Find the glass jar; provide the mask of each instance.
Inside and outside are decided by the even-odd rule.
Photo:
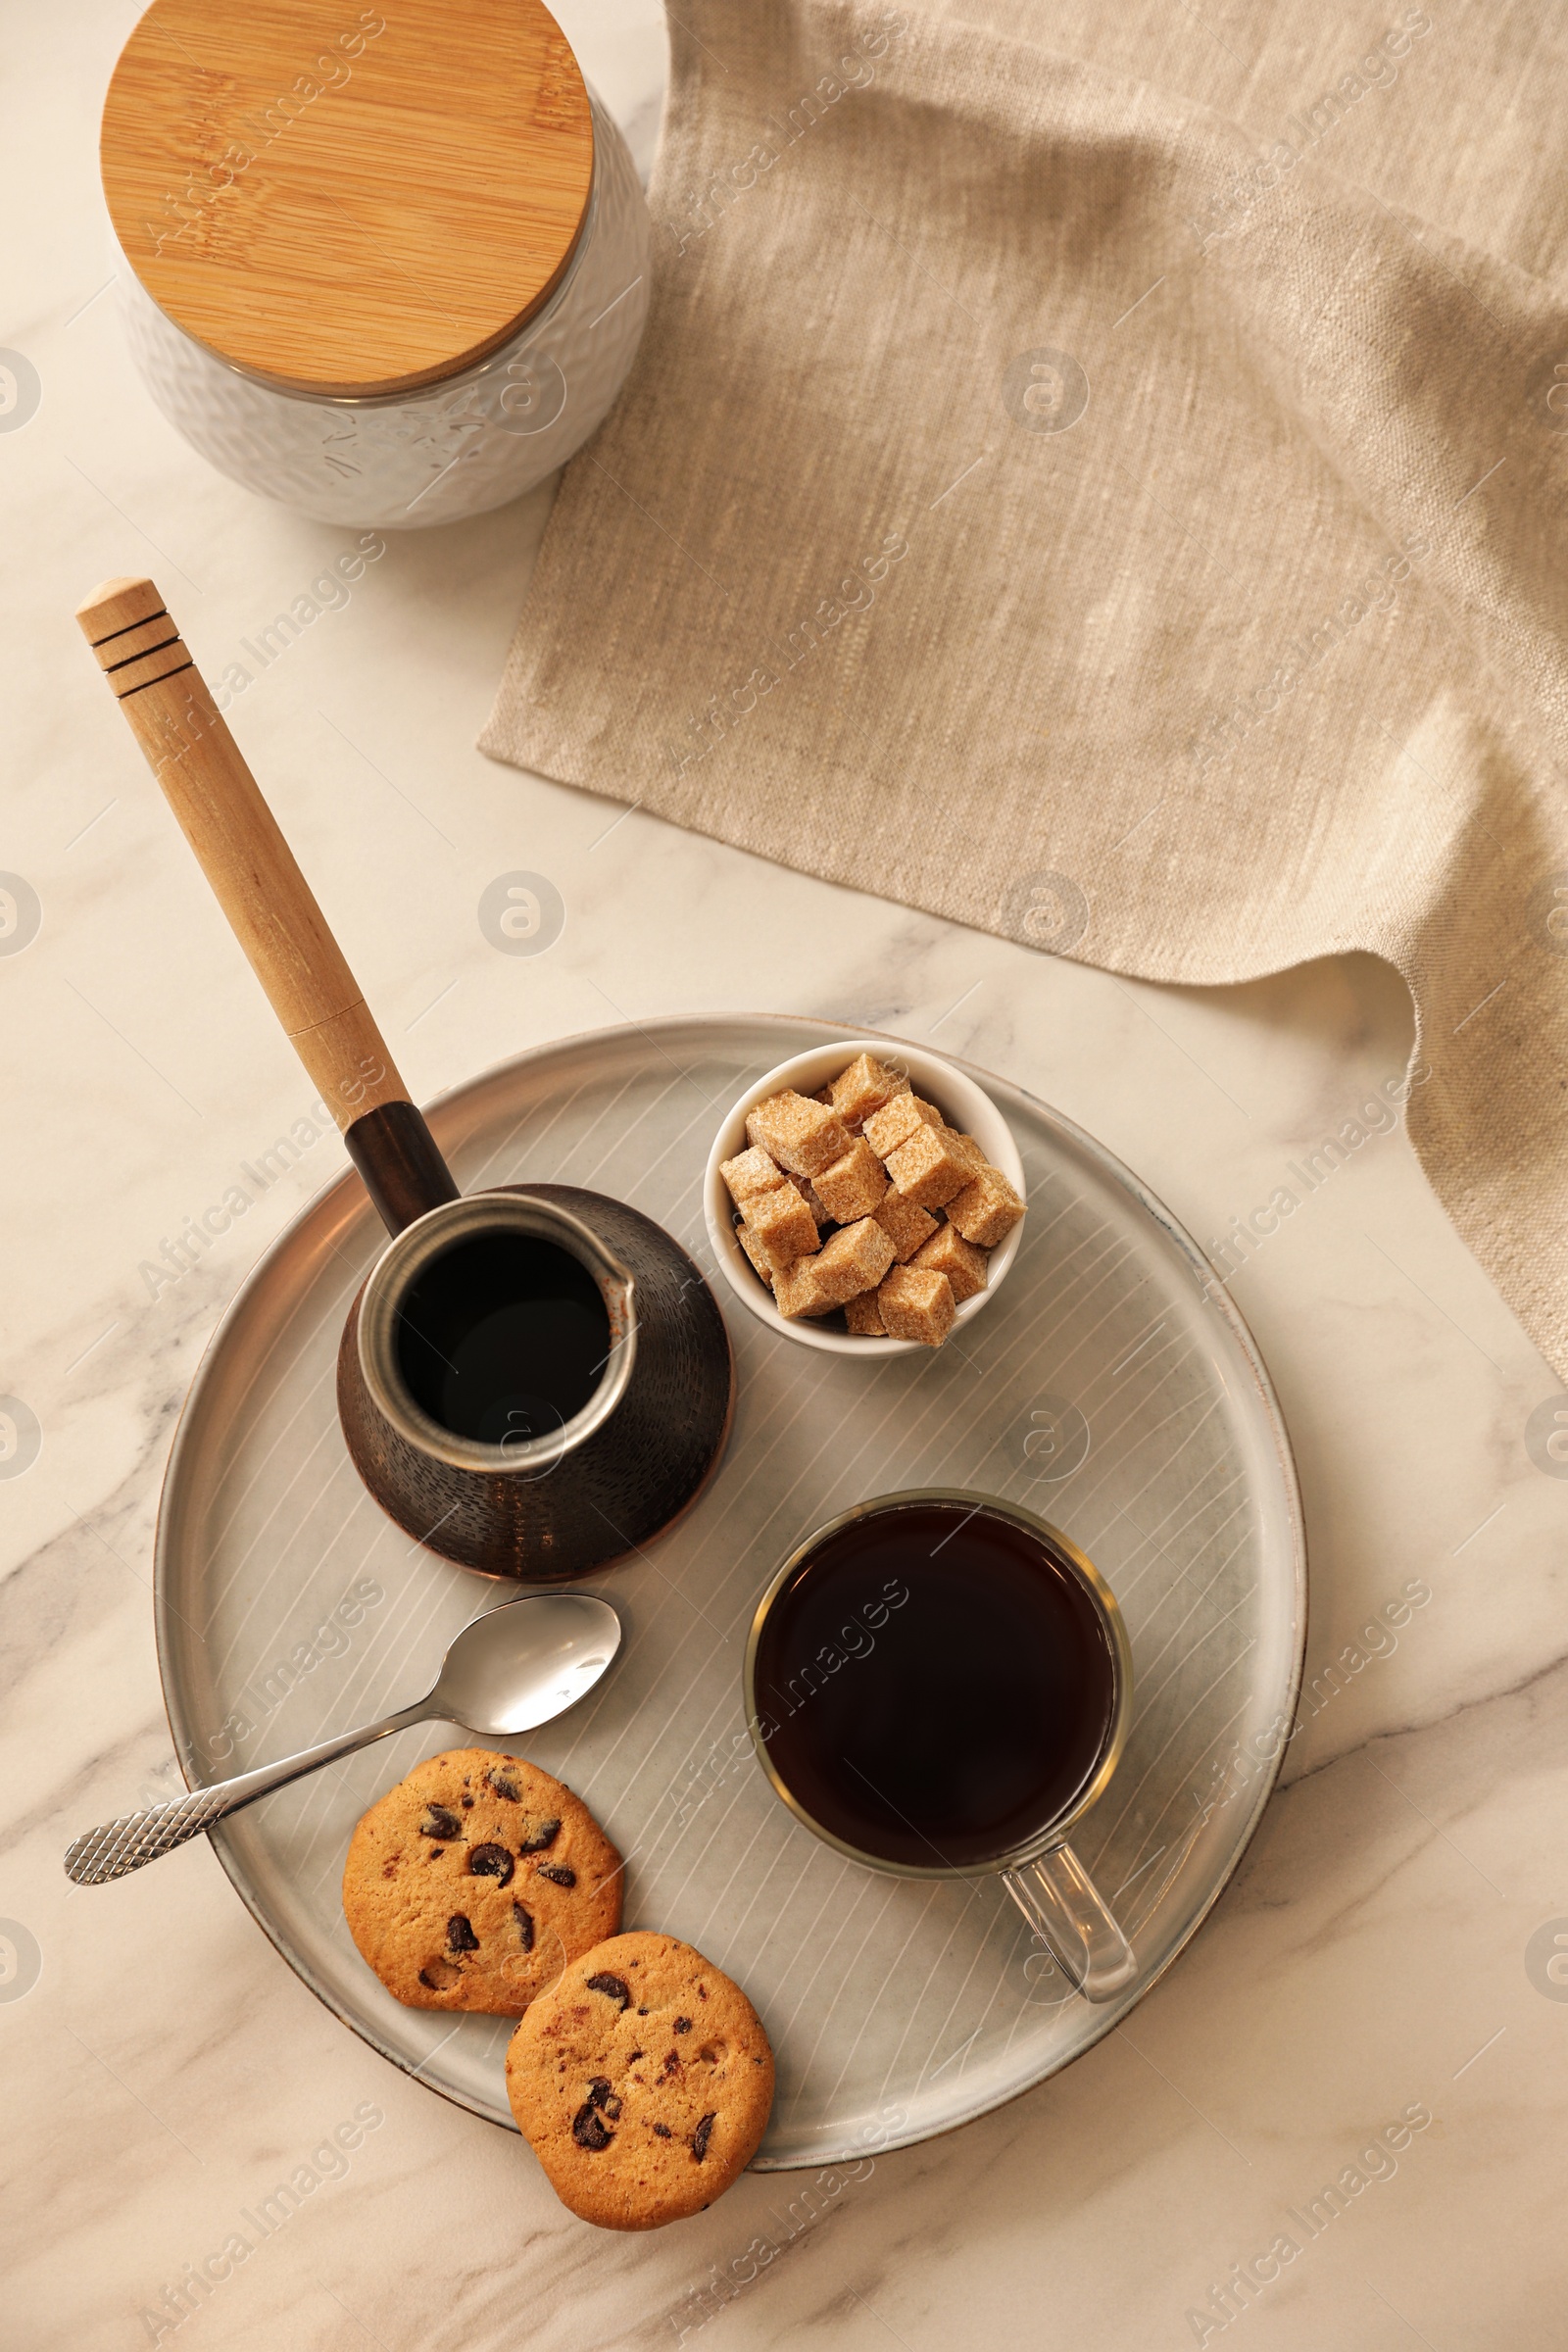
[[[492,246],[476,256],[463,225],[460,191],[434,222],[412,194],[411,261],[388,253],[385,219],[344,232],[338,268],[367,318],[363,347],[346,338],[338,315],[315,347],[308,320],[322,292],[298,232],[255,229],[255,209],[270,202],[368,208],[387,184],[376,177],[391,97],[414,79],[415,58],[397,58],[390,92],[375,81],[387,21],[363,12],[354,53],[333,49],[333,17],[320,0],[285,0],[324,51],[313,75],[318,89],[259,147],[255,98],[214,128],[211,97],[197,143],[207,160],[232,120],[247,123],[245,178],[219,179],[209,159],[182,198],[149,219],[148,190],[175,178],[169,145],[189,173],[189,94],[169,94],[163,155],[148,157],[148,76],[125,66],[150,20],[178,14],[195,0],[155,0],[122,58],[105,116],[105,182],[121,242],[121,306],[134,361],[158,407],[204,458],[244,486],[328,522],[380,529],[436,525],[478,514],[522,494],[563,464],[603,421],[634,359],[648,310],[650,242],[647,208],[626,140],[580,76],[552,19],[533,10],[555,40],[556,78],[548,90],[549,131],[587,193],[555,190],[545,235],[531,220],[522,261],[543,286],[518,281],[524,315],[511,333],[478,356],[447,347],[469,343],[511,300],[508,200],[475,205]],[[340,101],[333,177],[322,189],[302,139],[288,152],[295,125],[313,126],[336,89],[356,86],[365,94],[362,125]],[[409,143],[440,135],[443,110],[425,102]],[[251,279],[275,303],[275,332],[247,301]],[[450,107],[462,108],[465,60],[451,66]],[[310,381],[363,367],[369,383]],[[281,73],[274,57],[253,70],[254,88]],[[494,124],[498,153],[508,137],[504,118]],[[194,230],[195,247],[164,257]],[[341,61],[343,85],[321,77]]]

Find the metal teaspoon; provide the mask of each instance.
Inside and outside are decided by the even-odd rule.
[[[583,1593],[548,1593],[517,1598],[475,1619],[452,1642],[436,1685],[426,1697],[383,1719],[240,1776],[193,1790],[183,1798],[101,1825],[75,1838],[65,1854],[66,1873],[78,1885],[95,1886],[131,1873],[261,1796],[395,1732],[431,1719],[446,1721],[482,1738],[513,1737],[553,1720],[597,1685],[616,1654],[623,1633],[616,1611],[605,1600]]]

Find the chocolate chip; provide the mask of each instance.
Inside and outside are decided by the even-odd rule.
[[[708,1994],[706,1985],[700,1984],[698,1988],[700,1998],[705,2000],[708,1998]]]
[[[601,1972],[586,1979],[587,1987],[613,1999],[622,2011],[628,2006],[630,1999],[629,1988],[622,1979],[607,1972]]]
[[[421,1969],[418,1973],[418,1981],[428,1988],[435,1989],[439,1988],[426,1969]]]
[[[576,1873],[565,1865],[541,1864],[536,1867],[539,1876],[564,1887],[573,1887],[576,1884]]]
[[[688,2033],[692,2027],[692,2021],[685,2017],[677,2017],[674,2022],[673,2031],[678,2034]]]
[[[594,2078],[589,2084],[589,2105],[601,2110],[612,2121],[617,2121],[621,2113],[621,2101],[614,2095],[608,2080],[603,2078]]]
[[[666,2139],[672,2138],[673,2134],[670,2128],[661,2123],[657,2123],[652,2127],[655,2134]]]
[[[419,1834],[436,1840],[446,1841],[460,1838],[463,1827],[459,1815],[447,1807],[432,1802],[425,1809],[419,1825]]]
[[[644,2056],[644,2052],[640,2049],[630,2053],[626,2063],[629,2065],[635,2062]]]
[[[497,1796],[512,1802],[522,1802],[520,1788],[514,1776],[504,1771],[490,1770],[485,1775],[486,1784]]]
[[[513,1857],[504,1846],[496,1842],[485,1842],[472,1847],[468,1864],[469,1875],[492,1877],[504,1887],[512,1879],[515,1870]]]
[[[700,2163],[705,2160],[716,2115],[710,2112],[701,2119],[693,2135],[692,2147],[695,2160]]]
[[[680,2062],[678,2053],[672,2049],[666,2055],[662,2064],[662,2072],[667,2075],[679,2070]]]
[[[646,2006],[640,2006],[637,2011],[638,2016],[647,2016],[650,2012]]]
[[[514,1901],[512,1908],[519,1938],[520,1948],[524,1951],[532,1951],[534,1944],[534,1924],[531,1916],[521,1903]]]
[[[476,1951],[479,1947],[478,1939],[467,1917],[456,1913],[449,1918],[447,1929],[448,1947],[449,1951]]]
[[[475,1799],[470,1795],[466,1794],[460,1799],[461,1804],[464,1809],[471,1809]]]
[[[552,1845],[560,1833],[562,1825],[560,1819],[549,1819],[539,1824],[532,1834],[523,1840],[518,1849],[519,1853],[524,1856],[545,1850]]]
[[[611,2144],[612,2137],[591,2099],[576,2112],[571,2127],[572,2136],[576,2144],[588,2151],[602,2151]]]

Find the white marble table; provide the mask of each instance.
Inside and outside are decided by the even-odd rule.
[[[1246,1866],[1199,1940],[1130,2022],[1063,2077],[956,2135],[840,2175],[748,2178],[710,2214],[647,2240],[595,2234],[560,2208],[521,2145],[397,2075],[319,2008],[249,1920],[204,1842],[109,1890],[70,1890],[59,1858],[73,1831],[176,1785],[155,1666],[148,1581],[158,1489],[176,1410],[207,1336],[251,1261],[342,1160],[335,1139],[317,1141],[174,1281],[144,1271],[306,1107],[307,1088],[84,654],[71,609],[101,574],[153,570],[209,670],[310,583],[343,536],[261,505],[207,470],[151,410],[122,353],[95,195],[95,115],[130,0],[78,0],[69,15],[6,0],[5,344],[37,368],[42,406],[0,443],[8,739],[3,864],[37,893],[42,928],[0,963],[7,1077],[0,1380],[42,1433],[0,1469],[4,1797],[0,1824],[0,2060],[6,2089],[3,2345],[97,2352],[156,2341],[262,2352],[490,2352],[642,2344],[1127,2347],[1245,2338],[1301,2352],[1560,2346],[1567,2126],[1568,1903],[1563,1568],[1568,1484],[1525,1425],[1560,1388],[1450,1230],[1397,1128],[1372,1135],[1255,1253],[1234,1283],[1279,1386],[1304,1481],[1313,1579],[1307,1721]],[[548,508],[548,493],[466,527],[404,537],[248,691],[233,719],[416,1088],[426,1096],[533,1042],[636,1016],[740,1004],[830,1014],[946,1047],[1021,1081],[1106,1140],[1208,1245],[1405,1064],[1409,1007],[1387,970],[1353,958],[1224,993],[1136,987],[818,884],[485,760],[473,751]],[[560,13],[646,163],[656,134],[663,41],[653,0],[564,0]],[[548,873],[567,907],[559,944],[531,960],[497,955],[475,920],[485,884],[517,866]],[[1430,1594],[1396,1632],[1359,1633],[1412,1583]],[[299,2208],[265,2234],[247,2219],[291,2179]]]

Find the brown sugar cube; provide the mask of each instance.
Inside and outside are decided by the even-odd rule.
[[[956,1311],[952,1288],[945,1274],[908,1265],[894,1267],[881,1284],[876,1298],[887,1335],[938,1348],[952,1329]]]
[[[755,1270],[771,1291],[774,1286],[774,1271],[764,1246],[754,1231],[743,1223],[736,1228],[736,1236]]]
[[[815,1181],[815,1192],[834,1221],[847,1226],[872,1213],[887,1192],[889,1181],[882,1163],[863,1137],[858,1137],[847,1153],[820,1172]]]
[[[894,1095],[909,1091],[909,1081],[869,1054],[861,1053],[832,1083],[828,1092],[833,1107],[849,1126],[858,1128],[866,1118],[886,1104]]]
[[[835,1111],[788,1089],[755,1105],[746,1118],[748,1142],[767,1152],[785,1171],[810,1178],[849,1150],[851,1137]]]
[[[721,1163],[720,1172],[736,1205],[743,1207],[754,1195],[778,1187],[786,1181],[784,1173],[766,1152],[754,1147]]]
[[[810,1211],[793,1186],[785,1185],[752,1197],[746,1205],[745,1222],[758,1239],[774,1269],[818,1249],[818,1231]]]
[[[922,1124],[941,1128],[944,1124],[938,1109],[911,1093],[895,1095],[882,1108],[866,1119],[862,1132],[873,1151],[885,1161],[891,1152],[915,1133]]]
[[[1001,1242],[1025,1213],[1025,1204],[1007,1179],[996,1167],[988,1165],[947,1203],[950,1221],[965,1239],[982,1248],[991,1249]]]
[[[788,1253],[770,1249],[764,1238],[757,1240],[757,1253],[766,1267],[770,1287],[776,1288],[779,1277],[816,1252]],[[748,1249],[749,1256],[754,1253]]]
[[[938,1221],[925,1210],[891,1188],[872,1213],[894,1241],[896,1260],[906,1261],[938,1229]]]
[[[834,1222],[809,1179],[790,1175],[782,1179],[795,1188],[811,1212],[815,1225],[819,1228]]]
[[[950,1151],[967,1165],[972,1176],[978,1176],[989,1164],[983,1151],[974,1138],[960,1132],[947,1129],[946,1134]]]
[[[887,1158],[887,1173],[901,1195],[929,1210],[953,1200],[974,1178],[965,1160],[954,1152],[946,1128],[920,1127]]]
[[[847,1300],[843,1309],[848,1330],[854,1335],[869,1337],[886,1336],[876,1292],[868,1291]]]
[[[842,1304],[857,1295],[875,1288],[893,1262],[893,1243],[883,1228],[868,1216],[834,1233],[811,1261],[815,1281],[824,1295],[831,1294],[833,1303]]]
[[[950,1222],[940,1226],[935,1234],[920,1247],[910,1262],[915,1267],[944,1274],[950,1283],[956,1302],[959,1304],[983,1291],[988,1283],[988,1252],[966,1241]]]
[[[825,1296],[817,1277],[819,1254],[798,1259],[778,1272],[774,1280],[774,1297],[780,1313],[787,1318],[805,1318],[826,1315],[843,1301],[839,1296]]]

